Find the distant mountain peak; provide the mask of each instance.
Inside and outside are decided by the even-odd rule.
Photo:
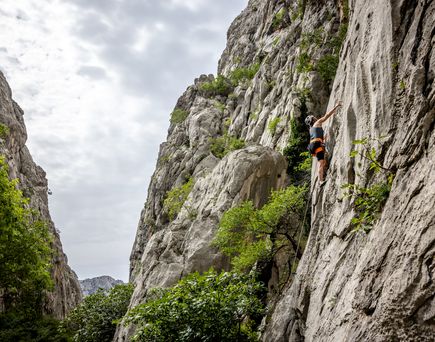
[[[87,296],[96,292],[100,288],[106,291],[110,290],[112,288],[117,285],[125,283],[121,280],[116,280],[110,276],[104,275],[92,278],[88,278],[83,280],[79,280],[81,289],[82,289],[83,296]]]

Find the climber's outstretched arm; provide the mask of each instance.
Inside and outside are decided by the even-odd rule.
[[[315,122],[314,126],[321,126],[328,118],[334,114],[338,107],[340,107],[342,105],[341,101],[336,104],[336,105],[332,110],[327,113],[322,117]]]

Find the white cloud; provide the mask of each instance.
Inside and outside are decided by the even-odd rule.
[[[71,266],[81,278],[107,274],[126,280],[128,275],[128,260],[141,209],[146,198],[146,189],[155,165],[159,144],[165,139],[171,110],[184,89],[200,74],[215,72],[219,55],[224,47],[226,29],[233,18],[245,5],[246,0],[189,0],[165,2],[146,0],[46,0],[3,0],[0,12],[0,68],[6,75],[16,100],[24,110],[29,139],[28,144],[34,158],[46,171],[53,194],[50,198],[51,213],[57,226],[61,231],[61,238]]]

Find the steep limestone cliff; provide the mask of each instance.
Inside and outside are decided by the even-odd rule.
[[[287,185],[285,160],[281,153],[292,135],[291,120],[302,122],[306,114],[321,115],[339,99],[345,104],[327,126],[331,163],[326,186],[320,191],[317,183],[315,163],[312,172],[312,226],[309,240],[295,277],[290,280],[265,323],[264,341],[303,341],[428,340],[435,327],[433,307],[434,285],[432,280],[435,236],[433,206],[435,188],[431,171],[434,159],[430,152],[434,142],[434,51],[434,3],[430,1],[293,1],[251,0],[247,7],[233,23],[228,32],[228,44],[219,63],[218,73],[231,79],[242,71],[254,70],[254,75],[211,92],[203,85],[212,81],[214,76],[200,76],[177,102],[176,108],[186,114],[186,119],[170,125],[167,141],[161,145],[157,166],[149,188],[148,199],[143,210],[131,256],[131,280],[136,286],[131,305],[135,306],[145,298],[148,289],[158,286],[169,286],[191,271],[228,267],[228,263],[210,244],[223,212],[245,199],[253,199],[257,207],[265,203],[271,189]],[[392,190],[379,221],[368,234],[350,234],[353,213],[351,199],[343,199],[342,184],[355,182],[365,187],[377,179],[368,169],[368,163],[348,157],[354,138],[388,136],[386,143],[376,147],[383,163],[396,172]],[[163,204],[169,190],[185,183],[191,176],[196,182],[179,214],[171,222]],[[216,138],[228,136],[244,140],[247,147],[228,153],[224,158],[216,158],[211,151]],[[131,330],[120,326],[114,340],[126,340]]]
[[[333,156],[328,176],[329,180],[323,191],[318,191],[312,211],[312,225],[310,239],[294,281],[281,298],[264,336],[265,341],[433,341],[435,334],[434,294],[435,216],[433,209],[435,198],[434,155],[435,90],[433,82],[435,75],[435,3],[431,1],[356,1],[351,4],[352,13],[348,36],[344,45],[330,101],[344,100],[344,113],[334,118],[329,126],[329,134],[333,140]],[[341,185],[352,181],[364,186],[374,181],[365,160],[359,160],[363,165],[354,165],[348,157],[352,139],[388,135],[387,142],[377,151],[383,158],[383,164],[397,171],[391,192],[380,219],[368,235],[349,234],[352,211],[349,200],[341,200]]]
[[[67,258],[62,249],[61,241],[49,214],[47,193],[48,189],[48,185],[45,172],[42,168],[35,164],[25,144],[27,138],[27,134],[23,117],[23,111],[12,98],[12,94],[9,86],[3,74],[0,72],[0,122],[8,127],[10,131],[0,149],[0,154],[5,156],[10,170],[10,178],[19,178],[19,187],[23,192],[26,197],[30,198],[30,205],[41,213],[41,219],[49,223],[49,229],[54,238],[53,243],[54,256],[53,257],[52,277],[54,281],[54,287],[53,291],[49,293],[44,309],[45,312],[52,315],[57,318],[63,318],[81,299],[81,291],[76,274],[71,270],[67,263]]]

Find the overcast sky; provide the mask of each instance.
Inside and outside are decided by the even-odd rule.
[[[14,98],[24,110],[28,134],[28,145],[35,161],[45,169],[53,195],[49,198],[51,215],[61,233],[61,239],[70,264],[81,279],[108,274],[125,282],[128,278],[128,261],[142,207],[146,198],[148,184],[155,166],[159,144],[165,140],[171,112],[179,96],[200,74],[216,73],[218,59],[225,46],[226,32],[231,22],[247,4],[246,0],[1,0],[0,13],[0,68],[5,74],[12,89]]]

